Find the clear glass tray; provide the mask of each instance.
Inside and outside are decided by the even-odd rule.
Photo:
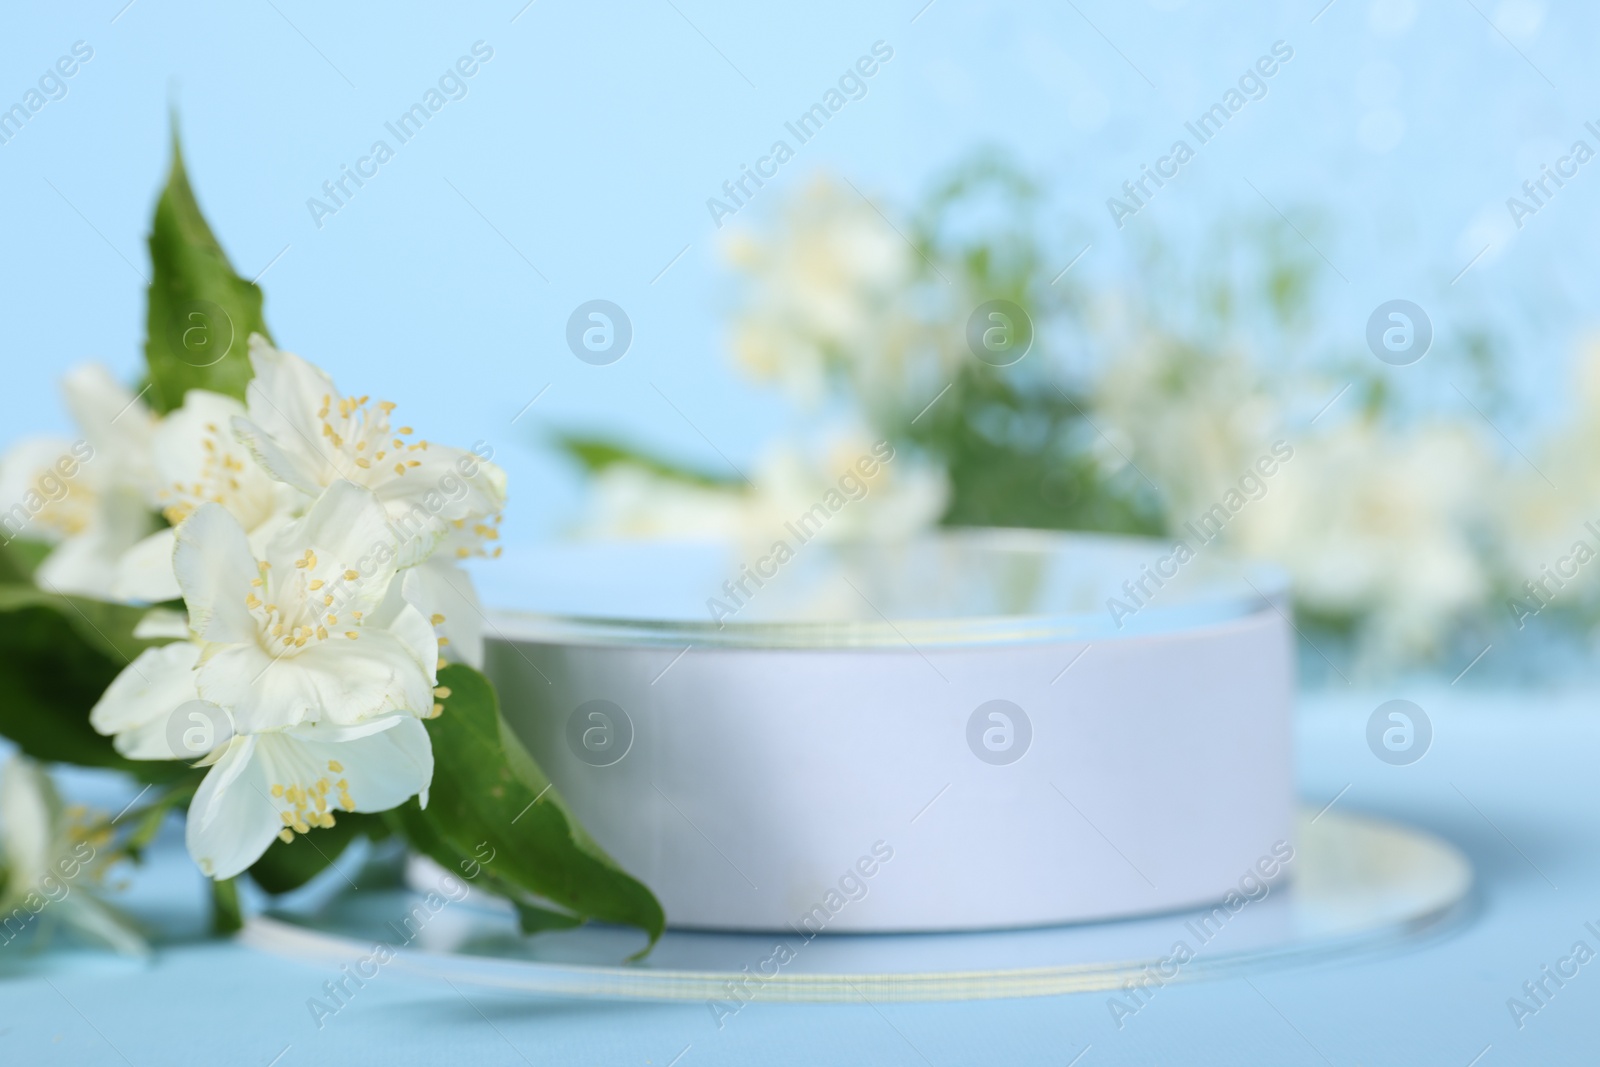
[[[1293,881],[1237,908],[1177,913],[1134,920],[983,933],[814,936],[669,931],[642,961],[626,962],[643,944],[638,932],[593,925],[527,939],[518,935],[510,912],[477,892],[428,910],[424,893],[408,889],[355,890],[254,917],[241,937],[256,948],[337,965],[372,957],[377,944],[389,945],[395,956],[383,966],[458,983],[536,994],[656,1000],[903,1001],[1021,997],[1124,988],[1127,983],[1201,979],[1350,953],[1397,947],[1463,919],[1472,879],[1470,866],[1459,850],[1429,834],[1379,819],[1329,812],[1299,819]],[[435,875],[414,873],[413,883],[436,885]]]

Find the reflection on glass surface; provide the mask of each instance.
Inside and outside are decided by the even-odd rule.
[[[726,542],[612,542],[551,546],[511,553],[478,571],[485,597],[503,637],[537,639],[595,637],[623,641],[681,640],[687,635],[702,643],[846,646],[904,643],[960,644],[997,641],[1094,639],[1162,632],[1238,618],[1262,609],[1265,599],[1284,600],[1285,580],[1275,568],[1245,564],[1203,546],[1188,561],[1176,561],[1170,541],[1019,530],[950,530],[903,543],[811,543],[788,554]],[[1110,602],[1138,610],[1116,613]]]

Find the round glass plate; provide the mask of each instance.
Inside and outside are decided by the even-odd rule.
[[[595,925],[523,938],[509,912],[474,891],[457,900],[403,889],[344,892],[311,909],[269,912],[251,920],[241,937],[261,949],[338,965],[384,966],[454,982],[536,994],[660,1000],[887,1001],[1005,998],[1124,988],[1129,981],[1161,984],[1402,944],[1461,916],[1472,879],[1470,865],[1456,848],[1426,833],[1377,819],[1326,812],[1316,819],[1300,818],[1292,881],[1262,894],[1260,884],[1247,881],[1235,906],[1124,921],[983,933],[866,935],[742,934],[669,930],[643,961],[625,962],[642,945],[639,932]]]

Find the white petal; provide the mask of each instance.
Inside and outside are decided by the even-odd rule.
[[[35,580],[40,587],[50,592],[65,595],[78,595],[109,600],[114,599],[112,592],[119,554],[107,551],[103,540],[96,536],[78,536],[66,539],[41,562],[35,573]]]
[[[3,887],[8,898],[16,886],[31,887],[49,872],[55,841],[55,828],[61,817],[61,802],[46,772],[36,764],[20,756],[13,756],[0,773],[0,851],[4,856],[9,878]]]
[[[190,632],[186,612],[155,608],[143,615],[133,630],[132,636],[138,640],[155,640],[168,639],[185,640],[189,638]]]
[[[402,578],[403,595],[428,620],[441,615],[445,621],[437,624],[438,632],[450,642],[444,658],[481,668],[483,660],[483,625],[485,617],[470,577],[465,570],[444,558],[436,556],[405,572]]]
[[[408,716],[395,716],[355,732],[312,726],[236,738],[206,777],[190,808],[187,838],[190,852],[205,873],[219,879],[233,876],[255,862],[285,826],[282,811],[302,820],[319,808],[290,800],[295,787],[309,795],[320,796],[327,811],[383,812],[428,788],[433,768],[431,744],[422,722]]]
[[[373,487],[392,514],[404,514],[415,503],[422,503],[431,493],[435,498],[432,512],[445,521],[488,517],[504,508],[506,496],[506,476],[501,468],[463,449],[430,443],[427,450],[407,453],[408,458],[421,464],[384,479]]]
[[[141,400],[124,386],[101,364],[87,364],[73,368],[63,377],[62,386],[66,404],[84,437],[95,449],[94,459],[86,465],[99,479],[108,476],[116,483],[137,488],[142,496],[149,491],[153,477],[151,462],[151,444],[156,424],[155,418]]]
[[[308,721],[356,722],[399,710],[421,715],[431,708],[434,677],[409,643],[387,630],[364,627],[355,641],[337,635],[276,658],[253,642],[223,649],[210,656],[198,671],[198,688],[203,698],[229,709],[239,730],[253,732],[288,727]]]
[[[335,597],[331,610],[342,615],[353,611],[370,612],[382,602],[396,571],[397,545],[386,515],[371,491],[348,481],[336,480],[315,500],[305,516],[284,526],[269,542],[264,556],[271,565],[268,580],[279,605],[305,600],[309,593],[305,583],[319,579],[326,583],[320,595]],[[301,566],[308,549],[315,555],[315,565]]]
[[[157,603],[178,599],[181,593],[173,567],[173,555],[176,544],[175,531],[171,528],[160,530],[138,542],[117,561],[111,592],[116,599],[130,602]]]
[[[190,624],[196,634],[207,640],[226,643],[254,641],[260,628],[245,603],[259,572],[245,534],[236,519],[221,505],[207,503],[177,527],[173,566],[189,612]]]
[[[177,707],[197,697],[195,669],[200,653],[199,646],[187,640],[146,649],[113,680],[90,712],[90,723],[101,734],[114,734],[153,722],[164,721]],[[168,753],[157,758],[174,758]]]
[[[200,389],[192,389],[186,394],[182,406],[166,415],[161,421],[153,437],[153,459],[163,488],[172,482],[187,486],[205,479],[209,463],[203,442],[210,439],[216,447],[220,433],[223,446],[231,443],[231,434],[227,432],[233,419],[245,415],[245,406],[234,398]]]
[[[81,532],[66,538],[36,570],[36,580],[41,587],[53,592],[79,594],[104,599],[115,599],[113,592],[118,566],[123,556],[150,532],[154,523],[141,495],[129,489],[95,493],[86,523]]]
[[[234,737],[220,760],[210,768],[188,809],[185,840],[191,855],[204,874],[217,879],[231,878],[247,868],[260,857],[283,826],[277,807],[270,795],[266,771],[255,757],[259,734]]]
[[[230,742],[235,735],[230,717],[225,710],[212,703],[191,697],[160,718],[130,727],[116,735],[113,746],[126,758],[138,760],[181,760],[196,761],[195,766],[209,766],[222,756],[221,748]]]
[[[36,516],[46,508],[28,505],[29,494],[34,494],[35,503],[42,495],[38,481],[65,457],[72,458],[72,442],[64,438],[46,437],[32,437],[17,442],[0,457],[0,506],[9,509],[0,513],[0,539],[9,540],[18,536],[26,540],[55,542],[61,538],[61,531],[45,517],[45,521],[37,521]]]
[[[250,453],[256,463],[273,477],[309,495],[317,493],[322,487],[324,474],[327,468],[322,458],[306,448],[296,449],[280,446],[268,430],[248,418],[238,417],[232,420],[232,428],[236,438]]]
[[[422,669],[430,688],[435,684],[440,658],[440,648],[439,637],[429,620],[414,606],[406,603],[397,613],[385,630],[408,651],[416,665]],[[431,706],[431,701],[418,707],[419,712]]]
[[[248,418],[234,424],[240,440],[254,451],[260,463],[277,477],[312,495],[335,476],[334,445],[323,433],[320,415],[326,403],[336,407],[341,397],[329,376],[296,355],[275,349],[257,334],[249,339],[250,356],[255,375],[247,389]]]
[[[389,810],[429,787],[433,770],[431,742],[422,721],[410,716],[395,716],[370,726],[355,737],[338,727],[306,726],[263,738],[271,747],[275,766],[287,773],[293,768],[298,777],[291,779],[305,786],[314,785],[319,778],[345,779],[353,806],[350,810],[367,813]],[[337,763],[342,768],[335,773],[328,763]],[[334,798],[330,792],[330,807]]]

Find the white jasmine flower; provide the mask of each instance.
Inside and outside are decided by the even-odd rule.
[[[251,335],[250,357],[256,375],[247,388],[247,417],[234,418],[235,433],[270,475],[313,497],[337,481],[348,481],[372,490],[394,524],[404,552],[400,566],[409,566],[426,557],[454,523],[463,523],[484,537],[492,537],[494,529],[485,522],[502,509],[505,499],[505,477],[499,467],[470,452],[413,438],[411,426],[391,427],[392,402],[369,403],[369,398],[343,396],[324,372],[294,354],[276,350],[260,335]]]
[[[172,525],[146,537],[121,559],[112,591],[118,599],[152,602],[178,599],[180,592],[172,564],[176,527],[205,502],[221,504],[245,529],[253,549],[260,553],[269,538],[309,499],[295,489],[273,479],[233,436],[233,419],[245,416],[245,406],[233,398],[202,390],[190,390],[180,408],[161,419],[152,440],[153,493],[151,501]]]
[[[65,807],[44,769],[20,756],[14,756],[0,772],[0,946],[7,944],[28,928],[35,916],[44,924],[56,923],[124,953],[141,954],[148,948],[125,917],[96,897],[90,889],[99,887],[109,866],[121,856],[110,848],[112,834],[104,818],[92,818],[82,809]]]
[[[227,879],[252,864],[273,841],[333,825],[333,811],[381,812],[426,791],[432,775],[432,748],[419,718],[439,713],[435,686],[438,643],[429,621],[400,595],[396,564],[401,549],[373,492],[339,480],[328,487],[304,516],[278,529],[258,562],[237,519],[219,503],[202,503],[177,529],[173,566],[186,603],[192,639],[146,650],[117,677],[91,712],[90,723],[130,759],[168,759],[203,754],[210,768],[190,808],[187,836],[190,853],[206,874]]]
[[[110,598],[120,558],[150,531],[154,523],[145,501],[151,481],[150,454],[156,418],[100,365],[86,365],[68,373],[63,384],[65,399],[81,433],[76,441],[32,438],[16,445],[0,463],[0,536],[47,542],[56,546],[35,573],[39,585],[49,591]]]
[[[437,666],[438,642],[429,620],[400,597],[394,581],[401,548],[374,493],[353,483],[335,480],[304,515],[273,535],[259,563],[238,520],[219,504],[204,504],[178,528],[174,565],[189,614],[189,625],[203,647],[196,679],[199,696],[227,710],[239,731],[247,733],[317,721],[350,725],[392,711],[428,714]]]
[[[236,733],[251,733],[315,722],[350,725],[390,713],[431,714],[439,645],[429,621],[397,594],[394,562],[399,549],[371,492],[340,481],[329,488],[304,517],[285,526],[269,541],[263,561],[257,561],[239,524],[220,504],[204,504],[178,528],[174,563],[186,602],[192,639],[145,650],[114,680],[90,715],[96,730],[115,736],[117,749],[132,758],[175,758],[187,753],[174,752],[164,732],[167,718],[180,704],[197,699],[222,709]]]
[[[415,715],[404,712],[377,715],[352,726],[313,722],[252,733],[235,733],[224,710],[200,698],[195,679],[202,646],[196,642],[179,642],[147,650],[113,682],[91,713],[91,723],[102,733],[114,734],[114,745],[126,758],[169,759],[201,755],[210,767],[189,809],[185,838],[193,859],[206,875],[229,879],[255,862],[276,837],[288,842],[314,828],[335,826],[334,811],[381,812],[419,794],[425,806],[434,764],[427,731]]]

